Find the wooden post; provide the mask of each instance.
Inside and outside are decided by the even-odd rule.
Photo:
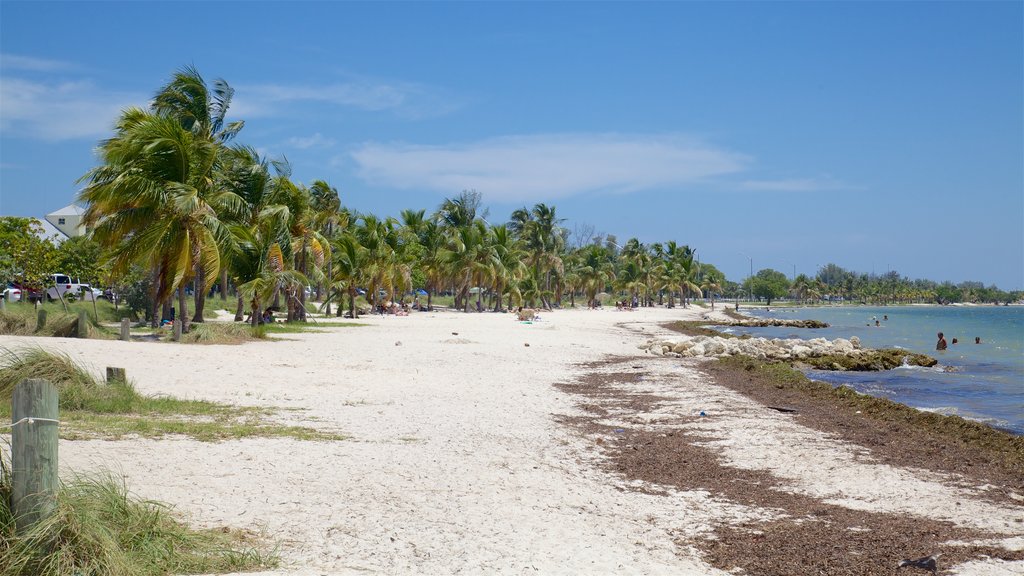
[[[175,319],[173,322],[173,341],[177,342],[180,341],[182,333],[182,323],[181,319]]]
[[[7,296],[6,294],[0,294],[0,311],[4,311],[6,310],[6,306]]]
[[[78,318],[77,331],[77,338],[87,338],[89,333],[88,328],[88,319],[87,314],[85,310],[79,310]]]
[[[114,367],[106,367],[106,380],[107,384],[111,384],[115,382],[115,381],[126,382],[126,372],[124,368]]]
[[[37,315],[37,325],[36,330],[42,330],[46,326],[47,313],[45,309],[39,308]]]
[[[121,321],[120,340],[125,341],[130,341],[130,321],[128,317],[124,317]]]
[[[58,484],[58,390],[49,382],[42,379],[26,379],[15,388],[12,400],[12,475],[12,511],[15,519],[16,533],[22,534],[37,522],[49,516],[55,507]]]

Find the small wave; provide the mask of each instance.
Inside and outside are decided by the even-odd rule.
[[[919,407],[917,409],[924,412],[934,413],[946,416],[958,416],[967,420],[984,424],[997,428],[1006,429],[1010,429],[1010,423],[1003,419],[991,417],[983,417],[967,413],[961,413],[960,408],[949,406],[943,407],[933,407],[929,408]]]

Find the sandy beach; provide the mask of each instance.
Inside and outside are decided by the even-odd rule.
[[[647,338],[669,334],[659,323],[708,315],[704,308],[570,311],[542,312],[540,322],[520,323],[508,314],[415,313],[407,317],[362,316],[361,327],[334,327],[320,333],[284,334],[280,340],[232,346],[172,344],[0,336],[0,347],[40,346],[64,352],[101,374],[106,366],[123,366],[141,393],[277,408],[279,420],[347,435],[346,441],[271,439],[201,442],[183,438],[61,441],[60,463],[63,474],[108,469],[123,476],[138,496],[167,502],[195,526],[250,529],[277,543],[283,566],[266,575],[373,574],[728,574],[709,560],[706,549],[717,528],[748,525],[794,514],[706,489],[687,489],[614,472],[611,450],[618,429],[662,437],[675,430],[698,436],[721,466],[768,475],[783,488],[764,488],[844,510],[939,522],[985,537],[988,546],[1017,553],[1024,549],[1024,494],[1009,501],[984,497],[989,488],[952,475],[882,463],[868,449],[804,426],[714,382],[700,370],[702,360],[653,357],[636,348]],[[632,384],[613,384],[624,394],[648,394],[659,402],[628,410],[604,409],[588,428],[568,423],[596,412],[585,410],[586,399],[564,388],[584,375],[643,370]],[[1024,574],[1024,560],[978,559],[942,567],[944,574],[979,575]],[[877,573],[894,573],[897,558]]]

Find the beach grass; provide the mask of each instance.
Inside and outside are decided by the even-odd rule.
[[[21,534],[16,534],[13,515],[10,505],[12,490],[9,462],[0,462],[0,576],[77,576],[81,575],[152,576],[171,574],[224,573],[277,567],[279,561],[275,552],[266,550],[258,538],[247,532],[225,528],[217,530],[193,530],[173,517],[170,506],[157,502],[139,499],[131,494],[123,480],[107,473],[73,477],[59,488],[54,513]]]
[[[186,400],[165,396],[147,396],[138,393],[130,382],[116,381],[109,383],[97,382],[90,372],[66,356],[36,348],[18,351],[0,350],[0,416],[10,417],[11,398],[15,386],[26,378],[43,378],[58,386],[61,417],[60,436],[65,439],[99,438],[117,439],[132,435],[153,438],[168,435],[181,435],[204,441],[212,441],[252,437],[285,437],[300,440],[342,440],[345,435],[320,431],[313,428],[281,424],[274,421],[277,411],[269,408],[235,406],[199,400]]]

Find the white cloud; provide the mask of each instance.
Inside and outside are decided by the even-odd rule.
[[[113,125],[122,109],[129,106],[144,106],[148,104],[146,95],[101,90],[88,81],[43,83],[5,76],[0,83],[0,133],[50,141],[100,137],[111,133]]]
[[[0,70],[52,71],[66,69],[71,67],[68,63],[59,61],[5,53],[0,55]]]
[[[317,132],[311,136],[305,137],[294,137],[290,138],[285,142],[288,146],[299,149],[320,148],[329,148],[335,144],[336,140],[332,138],[324,137],[321,133]]]
[[[389,111],[406,117],[424,117],[444,115],[460,106],[456,101],[428,87],[414,83],[398,82],[378,82],[370,80],[356,80],[349,82],[341,82],[321,86],[268,84],[235,86],[236,91],[232,106],[232,115],[243,117],[271,116],[286,113],[290,108],[285,105],[297,102],[309,102],[368,111]]]
[[[552,134],[501,137],[460,145],[431,146],[367,143],[351,153],[361,177],[372,184],[407,189],[429,189],[445,193],[468,189],[477,189],[491,202],[524,202],[550,200],[593,192],[626,193],[699,183],[715,177],[740,172],[748,162],[748,157],[678,135],[578,134]]]
[[[829,191],[845,189],[850,189],[851,187],[830,178],[794,178],[792,179],[764,180],[747,180],[739,183],[739,188],[743,190],[777,192],[810,192]]]

